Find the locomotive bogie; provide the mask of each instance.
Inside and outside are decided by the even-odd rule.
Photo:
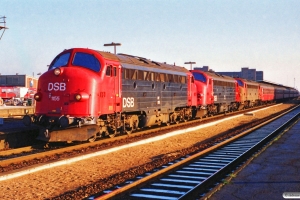
[[[208,108],[203,106],[199,106],[196,110],[196,113],[195,118],[202,118],[208,115]]]

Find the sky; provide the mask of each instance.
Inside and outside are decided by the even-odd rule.
[[[184,64],[184,62],[192,61],[197,63],[193,67],[207,66],[217,72],[233,71],[238,72],[243,67],[263,71],[265,80],[300,89],[300,0],[253,0],[249,1],[227,0],[104,0],[0,0],[0,16],[6,16],[6,24],[8,28],[0,41],[0,71],[2,75],[20,74],[35,75],[39,73],[44,73],[55,56],[65,49],[80,47],[113,52],[113,47],[105,47],[104,44],[113,42],[123,44],[117,47],[117,53],[122,53],[144,57],[156,61],[179,65],[190,69],[190,65]]]

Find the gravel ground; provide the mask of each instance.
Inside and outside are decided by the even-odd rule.
[[[143,165],[152,161],[158,157],[172,155],[185,148],[190,147],[202,141],[227,130],[247,122],[263,118],[293,105],[291,104],[283,104],[257,112],[253,116],[249,115],[246,115],[219,123],[193,132],[186,133],[168,138],[160,141],[153,142],[143,145],[136,146],[114,152],[63,166],[56,167],[20,177],[0,182],[0,199],[50,199],[66,192],[67,191],[76,189],[83,185],[87,185],[99,180],[108,178],[113,175],[119,174],[121,176],[123,172],[129,169]]]

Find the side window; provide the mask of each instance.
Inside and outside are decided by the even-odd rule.
[[[123,75],[124,79],[129,79],[129,69],[124,69],[123,67]]]
[[[137,80],[137,70],[131,70],[132,74],[132,78],[130,79],[134,80]]]
[[[107,66],[106,72],[106,76],[111,76],[111,69],[112,67],[111,66]]]
[[[173,75],[174,74],[168,74],[168,81],[170,82],[174,82]]]
[[[186,82],[186,77],[185,76],[181,76],[180,78],[180,80],[181,78],[180,83],[185,84]]]
[[[148,73],[150,74],[150,81],[154,81],[155,80],[154,77],[154,73],[152,72]]]
[[[112,76],[117,76],[117,71],[116,67],[113,67],[112,70]]]
[[[140,70],[138,70],[138,80],[144,80],[144,72]]]
[[[160,74],[159,73],[155,73],[155,81],[158,81],[159,83],[160,79]]]
[[[148,72],[146,71],[142,72],[144,73],[143,80],[149,80],[147,79],[148,77],[147,76]]]
[[[162,73],[158,75],[160,75],[160,78],[161,82],[165,82],[165,74]]]
[[[174,81],[176,83],[180,82],[178,80],[178,75],[173,75]]]

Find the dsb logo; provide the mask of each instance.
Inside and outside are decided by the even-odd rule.
[[[62,83],[56,82],[54,83],[48,83],[48,91],[53,91],[51,90],[58,91],[65,91],[66,89],[66,83],[60,82]]]
[[[129,107],[127,108],[131,107],[134,107],[134,98],[133,97],[129,97],[127,98],[123,98],[123,108]]]

